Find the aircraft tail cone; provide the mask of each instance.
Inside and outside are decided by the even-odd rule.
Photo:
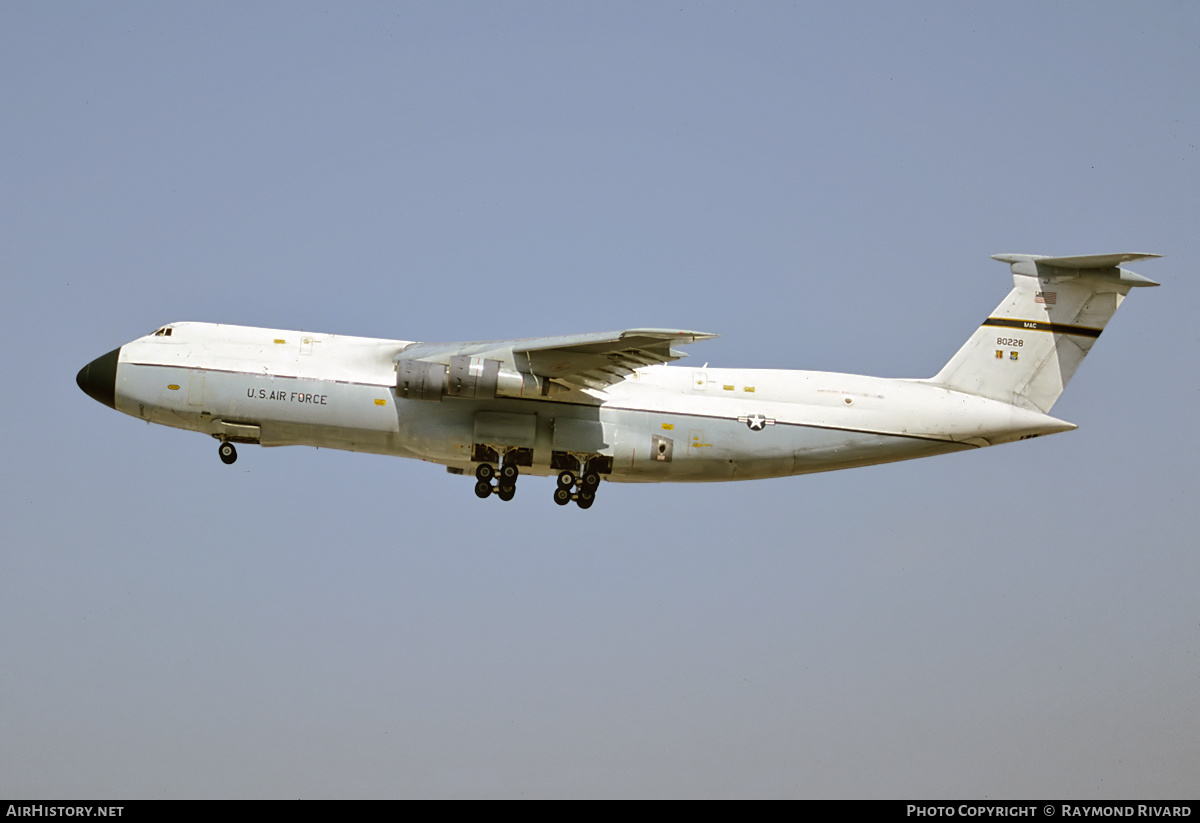
[[[116,374],[120,348],[118,348],[97,358],[82,368],[77,374],[76,381],[81,390],[94,400],[115,409],[115,398]]]

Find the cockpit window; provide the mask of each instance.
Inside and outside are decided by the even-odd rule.
[[[162,327],[152,334],[155,336],[172,336],[172,327]]]

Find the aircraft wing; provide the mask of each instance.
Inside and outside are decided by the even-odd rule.
[[[620,331],[500,341],[431,344],[416,343],[403,350],[398,357],[448,363],[450,356],[463,355],[500,359],[517,370],[584,388],[601,389],[624,380],[638,368],[672,361],[687,355],[672,347],[715,337],[712,333],[666,329],[632,329]]]
[[[536,339],[518,342],[512,350],[518,368],[545,377],[597,389],[623,381],[638,368],[670,362],[687,355],[673,348],[672,344],[684,344],[717,336],[712,334],[685,330],[637,329],[622,331]]]

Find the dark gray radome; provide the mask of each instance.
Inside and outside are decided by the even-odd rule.
[[[95,359],[85,366],[78,372],[76,381],[80,388],[89,396],[95,400],[115,410],[115,393],[116,373],[120,347]]]

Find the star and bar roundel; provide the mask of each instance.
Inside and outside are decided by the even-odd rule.
[[[745,423],[753,431],[762,431],[766,426],[775,425],[776,421],[761,414],[756,413],[751,415],[743,416],[738,417],[738,421]]]

